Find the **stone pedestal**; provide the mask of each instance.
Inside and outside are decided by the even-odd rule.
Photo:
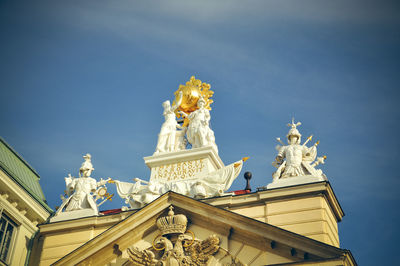
[[[50,222],[55,222],[59,221],[70,220],[85,217],[93,216],[97,216],[98,214],[95,210],[91,209],[84,209],[80,210],[76,210],[72,211],[64,212],[59,213],[58,215],[51,218],[50,217]]]
[[[150,181],[166,181],[181,180],[193,178],[200,178],[205,176],[209,173],[220,169],[224,167],[224,164],[218,155],[217,151],[211,146],[205,146],[207,147],[196,148],[188,150],[176,151],[178,152],[161,153],[147,157],[143,157],[146,164],[151,170],[151,174]]]
[[[328,180],[324,177],[322,176],[317,177],[315,176],[308,175],[306,176],[299,176],[295,177],[281,178],[272,182],[265,187],[262,188],[267,189],[268,189],[284,187],[293,186],[303,184],[313,183],[317,182],[326,181]]]

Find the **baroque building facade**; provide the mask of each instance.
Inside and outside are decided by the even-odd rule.
[[[48,206],[39,183],[40,178],[38,174],[4,139],[0,138],[0,265],[27,265],[31,253],[35,248],[33,245],[33,240],[39,229],[38,225],[45,223],[53,210]]]
[[[278,138],[277,156],[273,164],[277,169],[273,174],[272,182],[254,192],[247,190],[230,192],[229,188],[239,174],[247,156],[226,166],[219,156],[214,133],[210,126],[212,95],[210,85],[192,77],[185,85],[180,85],[172,105],[168,100],[162,104],[165,121],[162,125],[154,154],[143,159],[151,172],[149,180],[135,179],[131,182],[109,179],[94,179],[91,154],[86,154],[76,177],[69,174],[65,179],[66,188],[60,208],[54,213],[47,205],[39,184],[39,176],[25,161],[2,140],[0,153],[1,201],[1,264],[10,265],[273,265],[357,265],[349,250],[340,247],[338,224],[343,219],[344,213],[327,178],[317,166],[325,162],[326,156],[317,157],[317,142],[308,147],[311,137],[301,144],[300,123],[291,121],[286,144]],[[113,186],[128,206],[108,211],[99,211],[99,206],[112,197],[107,191],[107,186]]]

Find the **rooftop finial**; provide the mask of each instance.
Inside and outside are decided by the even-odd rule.
[[[171,205],[169,208],[168,216],[173,216],[174,214],[173,208],[175,208]]]

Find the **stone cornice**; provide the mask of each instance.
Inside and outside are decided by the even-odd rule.
[[[99,235],[57,261],[54,265],[76,264],[87,258],[101,254],[103,256],[112,258],[113,254],[107,249],[117,242],[121,250],[128,247],[133,243],[140,240],[152,227],[155,231],[155,222],[158,217],[164,213],[170,205],[174,205],[176,213],[181,213],[187,216],[189,220],[189,227],[191,223],[218,231],[222,235],[227,235],[228,238],[237,239],[255,247],[266,250],[272,241],[277,242],[280,247],[288,247],[303,251],[318,257],[325,258],[330,258],[343,256],[346,251],[279,228],[211,205],[172,192],[168,192],[156,200],[111,227]]]
[[[258,205],[267,203],[271,201],[302,197],[308,195],[323,195],[326,199],[335,216],[337,221],[341,221],[344,215],[345,215],[337,199],[329,182],[324,181],[322,182],[303,184],[294,186],[277,188],[259,191],[253,193],[212,198],[202,200],[202,201],[212,205],[224,208],[233,208],[243,206]]]
[[[160,165],[162,163],[176,163],[181,161],[185,161],[197,158],[200,156],[204,156],[204,158],[210,158],[211,161],[216,169],[220,169],[220,168],[224,167],[224,164],[218,155],[218,154],[214,148],[210,146],[206,146],[204,147],[198,148],[167,153],[163,153],[151,156],[145,157],[143,158],[147,166],[150,168]],[[165,159],[170,157],[169,161]]]
[[[29,194],[20,186],[11,179],[8,175],[1,171],[0,172],[0,192],[1,196],[23,216],[30,221],[31,225],[35,227],[38,223],[42,223],[46,221],[50,214],[47,209],[40,204]]]

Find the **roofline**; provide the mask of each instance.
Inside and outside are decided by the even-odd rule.
[[[29,196],[31,197],[42,206],[43,206],[46,211],[50,214],[52,214],[54,211],[50,208],[52,207],[48,206],[46,202],[45,202],[40,198],[35,195],[35,193],[31,192],[29,188],[24,186],[12,175],[4,167],[4,165],[0,164],[0,169],[8,176],[12,179],[13,179],[16,184],[28,193]]]
[[[20,155],[3,139],[0,135],[0,141],[11,151],[30,169],[38,178],[39,180],[40,178],[40,177],[36,170]]]
[[[185,197],[201,202],[205,204],[219,209],[232,214],[241,216],[242,217],[252,220],[255,222],[262,224],[267,224],[267,225],[286,232],[301,238],[305,239],[324,245],[328,247],[333,248],[339,251],[339,250],[343,252],[348,251],[348,250],[325,243],[297,233],[293,232],[271,224],[263,222],[254,218],[249,217],[245,215],[228,210],[222,207],[212,205],[212,204],[202,201],[202,199],[198,200],[172,191],[169,191],[169,192]]]
[[[324,262],[335,261],[340,260],[344,261],[348,258],[351,257],[351,263],[353,263],[349,265],[357,265],[356,261],[355,261],[351,255],[351,251],[350,253],[345,252],[344,256],[339,256],[328,258],[322,258],[306,260],[302,261],[288,262],[273,264],[269,264],[266,266],[285,266],[294,265],[292,266],[299,265],[306,265],[304,264],[316,265],[313,263]],[[342,265],[346,265],[348,264],[344,264]]]
[[[8,170],[7,166],[1,163],[0,164],[0,169],[2,170],[12,179],[24,190],[35,200],[41,205],[42,205],[49,214],[53,213],[53,211],[50,206],[47,205],[47,202],[45,202],[45,197],[43,192],[42,192],[44,199],[44,200],[39,197],[40,196],[35,195],[31,189],[22,184],[20,180],[12,174],[10,170]],[[25,161],[22,156],[17,153],[0,135],[0,142],[4,144],[13,154],[31,170],[33,174],[37,176],[38,180],[40,180],[40,177],[36,170]]]
[[[160,201],[165,200],[165,197],[168,197],[167,200],[169,202],[168,198],[172,196],[169,195],[187,198],[189,200],[193,200],[202,204],[210,206],[219,210],[223,212],[229,213],[229,215],[236,215],[250,220],[264,226],[269,226],[279,231],[285,232],[293,237],[303,239],[303,241],[308,241],[312,242],[317,245],[321,245],[330,250],[338,255],[341,254],[346,254],[350,253],[351,259],[354,263],[355,261],[351,254],[349,250],[333,246],[317,240],[312,239],[308,237],[292,232],[270,224],[262,222],[252,218],[221,208],[210,204],[172,191],[168,191],[156,199],[145,206],[139,209],[135,209],[136,211],[126,217],[91,239],[54,262],[55,265],[60,262],[67,257],[78,250],[79,250],[90,244],[91,242],[95,241],[112,229],[122,223],[128,219],[132,216],[146,209],[150,206],[155,204]],[[110,214],[113,215],[118,215],[116,214]]]
[[[288,190],[292,188],[309,187],[319,185],[324,185],[325,188],[323,192],[324,197],[325,197],[337,220],[339,223],[345,215],[345,214],[339,202],[338,198],[337,198],[329,181],[318,181],[318,182],[299,184],[288,186],[269,189],[259,189],[253,192],[244,194],[234,195],[228,195],[205,198],[200,200],[207,202],[212,202],[213,200],[217,200],[221,198],[226,198],[226,199],[230,198],[233,200],[239,198],[243,198],[251,196],[259,196],[255,201],[265,199],[267,199],[260,196],[263,193],[271,193],[277,191],[283,191]],[[224,206],[231,207],[236,203],[231,202],[229,203],[214,204],[212,205],[217,206],[221,207]],[[314,193],[319,192],[316,190],[313,192],[302,192],[297,195],[302,195]],[[269,200],[277,199],[283,196],[272,196],[267,198]]]

